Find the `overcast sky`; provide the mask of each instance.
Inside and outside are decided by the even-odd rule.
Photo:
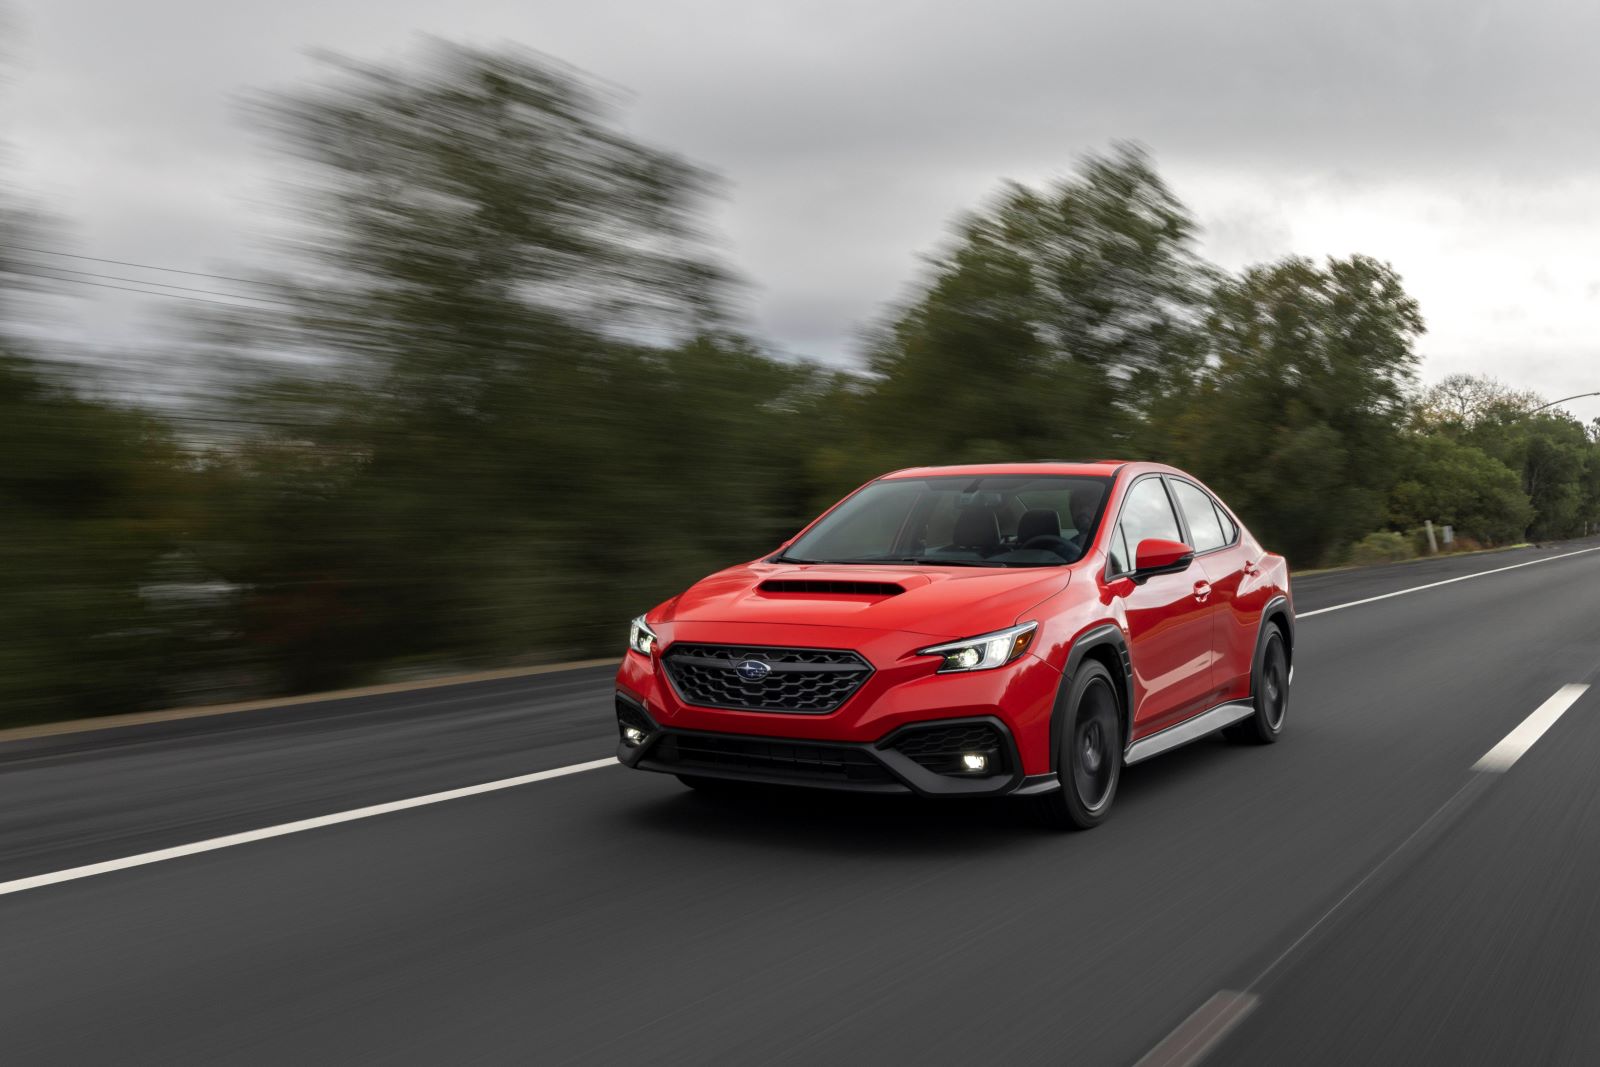
[[[722,174],[728,195],[717,211],[727,259],[752,283],[749,313],[757,333],[791,354],[849,361],[858,332],[916,277],[920,256],[939,244],[953,215],[989,196],[1002,178],[1043,181],[1115,139],[1141,140],[1204,226],[1203,252],[1228,268],[1285,255],[1367,253],[1392,262],[1421,303],[1431,331],[1421,343],[1427,379],[1460,370],[1488,372],[1553,397],[1600,387],[1600,64],[1595,57],[1600,5],[1560,1],[1371,3],[1001,0],[943,3],[896,0],[274,0],[0,0],[9,17],[0,135],[9,145],[11,178],[69,224],[60,246],[89,255],[224,273],[253,260],[271,227],[272,157],[240,121],[239,98],[253,89],[289,87],[315,70],[311,49],[390,61],[417,54],[422,33],[487,45],[513,42],[551,54],[631,92],[630,130]],[[71,329],[93,341],[156,336],[173,302],[87,289],[71,307]],[[1600,416],[1600,400],[1570,405],[1581,418]]]

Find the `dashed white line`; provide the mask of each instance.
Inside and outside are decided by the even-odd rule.
[[[1450,826],[1492,780],[1475,776],[1352,886],[1240,991],[1219,990],[1138,1062],[1134,1067],[1194,1067],[1260,1002],[1260,986],[1352,900],[1415,843],[1431,840]],[[1528,751],[1571,706],[1589,690],[1589,684],[1575,683],[1562,686],[1472,766],[1473,771],[1503,773]]]
[[[1137,1062],[1134,1067],[1189,1067],[1200,1062],[1258,1003],[1259,998],[1253,994],[1222,990],[1213,995],[1159,1044]]]
[[[1590,688],[1587,684],[1569,684],[1563,686],[1525,719],[1472,766],[1474,771],[1504,773]]]
[[[202,853],[462,798],[506,789],[610,766],[617,762],[613,756],[603,759],[331,814],[205,840],[45,874],[0,883],[0,896]]]
[[[1593,547],[1541,558],[1507,566],[1456,577],[1345,603],[1295,614],[1297,621],[1319,615],[1414,593],[1476,578],[1598,551],[1600,547]]]

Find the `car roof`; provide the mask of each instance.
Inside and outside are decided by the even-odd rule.
[[[1069,475],[1107,477],[1128,466],[1156,469],[1168,469],[1158,464],[1136,463],[1118,459],[1086,460],[1052,460],[1044,460],[906,468],[883,475],[884,480],[946,476]]]

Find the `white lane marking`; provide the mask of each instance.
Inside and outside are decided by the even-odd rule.
[[[1396,591],[1355,601],[1296,614],[1296,620],[1388,599],[1480,577],[1593,552],[1600,551],[1600,546],[1561,554],[1452,578]]]
[[[1472,770],[1500,773],[1507,771],[1590,687],[1586,684],[1569,684],[1563,686],[1474,764]]]
[[[1220,990],[1134,1066],[1155,1067],[1159,1064],[1196,1065],[1246,1013],[1259,1003],[1260,995],[1251,991],[1260,988],[1270,975],[1287,961],[1341,910],[1413,844],[1430,839],[1430,829],[1447,827],[1490,782],[1487,778],[1473,777],[1392,850],[1381,859],[1239,991]],[[1156,1059],[1157,1053],[1167,1049],[1168,1057],[1192,1044],[1179,1038],[1187,1032],[1192,1036],[1206,1020],[1226,1013],[1226,1002],[1231,998],[1247,998],[1247,1003],[1233,1007],[1237,1017],[1220,1021],[1221,1030],[1201,1047],[1196,1043],[1186,1059]]]
[[[1259,998],[1253,994],[1222,990],[1213,995],[1162,1041],[1136,1063],[1134,1067],[1189,1067],[1200,1062],[1258,1003]]]
[[[506,789],[610,766],[618,763],[613,756],[603,759],[346,811],[229,835],[35,876],[0,883],[0,896],[254,842],[462,798]]]
[[[1471,779],[1363,876],[1240,991],[1219,990],[1135,1064],[1135,1067],[1194,1067],[1260,1002],[1259,994],[1253,993],[1269,976],[1402,853],[1437,824],[1446,823],[1483,790],[1489,780]],[[1502,773],[1511,767],[1591,686],[1574,682],[1561,687],[1475,764],[1471,770]]]

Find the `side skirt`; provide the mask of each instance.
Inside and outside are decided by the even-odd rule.
[[[1128,765],[1134,764],[1203,737],[1254,714],[1254,704],[1250,701],[1238,701],[1220,705],[1132,744],[1125,754],[1124,763]]]

